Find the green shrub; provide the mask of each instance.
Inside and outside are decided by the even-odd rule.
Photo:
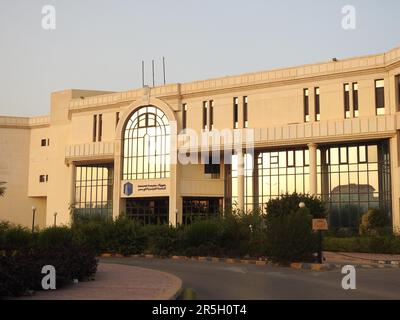
[[[146,252],[152,254],[167,257],[174,254],[176,255],[180,253],[182,249],[181,236],[183,232],[183,228],[173,228],[172,226],[164,225],[149,225],[145,227],[145,233],[147,240],[147,247]]]
[[[93,250],[98,254],[104,253],[109,250],[110,246],[106,240],[112,238],[112,234],[114,226],[113,222],[109,222],[96,220],[87,220],[74,223],[71,229],[73,234],[73,238],[75,242],[83,245]]]
[[[384,234],[388,232],[387,228],[390,223],[389,219],[385,212],[379,209],[370,209],[361,217],[361,223],[359,229],[360,234],[365,235],[375,235]],[[391,230],[389,227],[389,233]]]
[[[50,227],[45,229],[38,233],[37,245],[43,249],[47,249],[60,248],[68,246],[73,240],[73,234],[70,228],[66,227]]]
[[[303,202],[308,209],[313,218],[326,218],[326,211],[320,199],[314,196],[294,193],[292,194],[284,194],[279,198],[275,199],[271,199],[266,205],[266,211],[268,216],[277,216],[288,215],[298,211],[300,202]]]
[[[383,236],[361,236],[345,238],[330,237],[324,237],[323,244],[323,248],[325,251],[342,252],[350,252],[373,253],[400,254],[400,238],[392,235],[387,235]]]
[[[105,233],[105,239],[107,251],[122,254],[126,256],[129,255],[143,253],[146,247],[146,238],[144,232],[143,226],[134,220],[129,219],[125,217],[121,216],[113,223],[109,231]]]
[[[307,262],[315,260],[314,255],[316,251],[318,242],[316,236],[312,231],[312,217],[308,209],[304,208],[305,209],[299,209],[295,212],[290,214],[267,216],[267,234],[266,232],[267,250],[268,256],[271,260],[283,263],[294,262]]]
[[[49,228],[34,234],[22,227],[2,224],[0,231],[1,246],[0,255],[0,297],[11,296],[17,296],[25,294],[29,290],[40,290],[43,275],[41,272],[43,266],[48,265],[54,266],[56,270],[56,282],[57,288],[59,288],[75,279],[83,280],[92,276],[97,271],[97,261],[94,251],[74,241],[72,231],[65,227]]]
[[[14,226],[10,224],[3,223],[0,232],[0,251],[4,250],[8,252],[12,252],[16,250],[21,250],[32,247],[35,241],[37,235],[32,233],[30,230],[21,226]]]

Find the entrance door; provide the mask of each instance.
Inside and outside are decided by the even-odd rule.
[[[126,200],[126,209],[128,217],[139,221],[144,224],[169,224],[169,197],[160,197],[158,198],[130,198]]]

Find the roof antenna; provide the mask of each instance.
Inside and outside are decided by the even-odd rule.
[[[165,61],[165,57],[163,57],[163,76],[164,86],[166,83],[166,72]]]
[[[142,62],[142,87],[145,87],[145,63],[143,59]]]
[[[153,59],[152,61],[152,78],[153,88],[155,85],[155,64]]]

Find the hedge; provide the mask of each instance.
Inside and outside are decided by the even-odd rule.
[[[95,252],[86,246],[73,240],[73,233],[71,229],[65,227],[57,228],[49,228],[37,233],[32,233],[23,227],[2,223],[0,226],[0,297],[20,296],[26,294],[31,291],[41,290],[41,282],[44,275],[41,273],[43,266],[50,265],[54,266],[56,271],[56,285],[57,289],[71,283],[75,278],[81,281],[91,278],[95,273],[97,269],[97,261]]]
[[[376,253],[395,254],[400,254],[400,238],[392,235],[387,235],[385,236],[372,236],[342,237],[332,237],[330,236],[324,237],[323,244],[323,248],[325,251],[344,252]]]

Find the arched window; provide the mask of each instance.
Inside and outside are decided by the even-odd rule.
[[[159,109],[153,106],[145,106],[135,111],[127,122],[124,133],[123,150],[123,180],[135,180],[165,178],[169,177],[170,173],[170,128],[167,116]]]

